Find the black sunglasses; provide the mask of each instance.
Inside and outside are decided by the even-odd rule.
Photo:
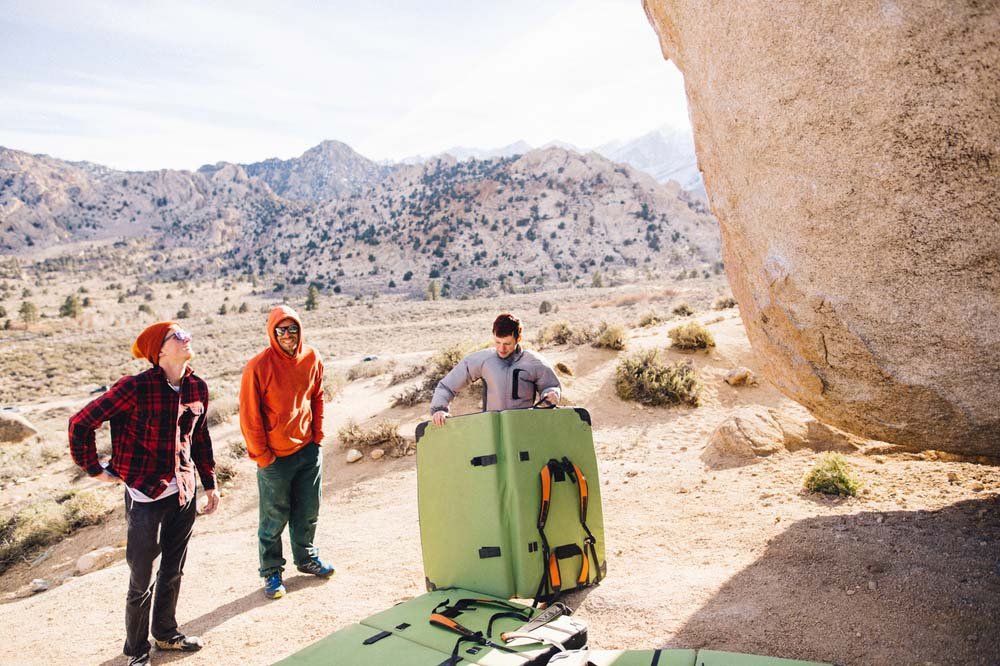
[[[298,334],[299,330],[299,326],[293,324],[286,326],[278,326],[274,328],[274,332],[276,337],[280,337],[284,336],[286,332],[291,335]]]

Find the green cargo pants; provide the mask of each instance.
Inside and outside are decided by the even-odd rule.
[[[313,545],[322,493],[322,458],[319,445],[310,443],[292,455],[278,458],[265,468],[257,470],[259,497],[259,521],[258,536],[259,542],[260,576],[265,577],[277,571],[282,571],[285,563],[282,553],[281,534],[288,523],[293,562],[297,565],[302,565],[318,555],[318,548]]]

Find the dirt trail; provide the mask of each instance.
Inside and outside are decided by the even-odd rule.
[[[598,648],[702,647],[849,664],[997,664],[1000,658],[1000,476],[995,467],[921,459],[913,455],[848,456],[867,488],[858,498],[833,501],[801,492],[801,479],[816,457],[810,450],[779,454],[742,467],[713,468],[701,459],[711,432],[735,407],[759,403],[804,417],[804,411],[768,386],[732,388],[721,379],[734,364],[754,365],[739,319],[732,312],[710,326],[718,342],[717,352],[690,356],[707,382],[701,408],[645,409],[620,402],[613,394],[614,353],[585,347],[555,350],[548,355],[575,368],[566,395],[592,412],[606,522],[609,577],[597,588],[569,595],[568,601],[588,623],[591,646]],[[195,655],[154,655],[154,664],[267,665],[350,623],[424,591],[417,520],[415,458],[347,463],[331,436],[325,448],[325,492],[317,542],[339,571],[327,582],[291,573],[286,598],[271,602],[262,596],[256,570],[256,491],[252,475],[241,476],[227,490],[219,513],[197,521],[178,610],[183,631],[204,636],[208,647]],[[120,664],[127,567],[119,561],[104,570],[72,579],[46,593],[0,605],[0,664]],[[348,418],[387,417],[401,420],[405,432],[425,417],[426,405],[404,410],[387,408],[393,391],[374,378],[352,383],[329,407],[332,435]],[[47,566],[68,562],[94,545],[122,539],[120,523],[85,530],[54,551]],[[631,348],[663,343],[665,327],[632,330]],[[8,575],[29,579],[35,574],[25,566]],[[234,426],[215,435],[222,442]]]

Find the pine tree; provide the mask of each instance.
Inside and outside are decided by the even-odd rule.
[[[20,317],[26,326],[30,326],[38,321],[39,317],[37,306],[29,301],[23,301],[19,310]]]
[[[75,294],[69,294],[66,298],[64,302],[60,307],[59,313],[60,317],[79,317],[82,313],[82,306],[78,298]]]
[[[310,311],[318,309],[318,298],[319,292],[315,285],[310,285],[308,289],[307,298],[305,302],[305,310]]]

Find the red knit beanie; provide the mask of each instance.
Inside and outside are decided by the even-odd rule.
[[[170,328],[177,324],[173,321],[156,322],[144,329],[135,340],[132,346],[132,353],[135,358],[145,358],[155,366],[158,365],[158,361],[161,349],[165,338]]]

